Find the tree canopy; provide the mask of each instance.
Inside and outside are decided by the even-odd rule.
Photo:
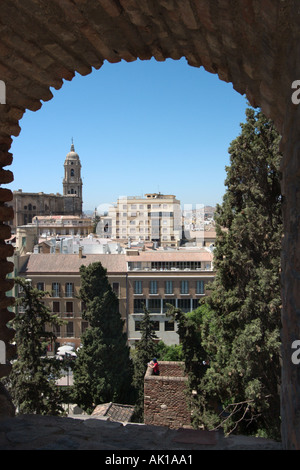
[[[280,167],[279,136],[272,122],[266,119],[261,111],[248,108],[246,112],[246,122],[241,125],[241,134],[229,145],[230,164],[227,168],[226,189],[222,204],[217,206],[215,217],[217,237],[214,252],[214,269],[216,273],[206,301],[195,313],[201,339],[201,344],[210,360],[209,367],[198,385],[198,394],[195,399],[196,417],[195,421],[211,428],[222,425],[226,432],[255,433],[275,438],[280,437],[280,338],[281,316],[280,257],[282,234],[282,203],[280,183]]]
[[[99,404],[112,401],[118,403],[130,403],[132,399],[132,382],[133,366],[129,354],[129,348],[127,344],[127,336],[124,330],[124,323],[119,312],[119,302],[109,283],[106,270],[99,261],[80,268],[81,280],[80,296],[85,306],[83,313],[83,319],[88,320],[89,326],[81,336],[82,346],[78,352],[74,367],[74,390],[76,402],[85,410],[90,412]]]
[[[55,336],[51,330],[51,326],[60,326],[63,322],[45,306],[42,299],[46,296],[46,292],[33,288],[28,280],[16,277],[15,281],[21,292],[21,297],[16,301],[18,305],[13,323],[16,332],[15,337],[17,349],[17,357],[13,363],[11,372],[5,381],[18,413],[45,414],[58,415],[64,412],[61,404],[62,398],[59,392],[59,388],[56,384],[56,380],[60,377],[60,362],[47,356],[47,346],[55,341]]]

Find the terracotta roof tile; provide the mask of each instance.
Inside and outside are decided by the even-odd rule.
[[[91,416],[93,418],[97,418],[106,417],[110,420],[113,421],[126,422],[130,422],[134,411],[134,406],[120,404],[116,404],[111,402],[104,404],[98,405],[93,412]]]
[[[57,273],[78,273],[81,265],[85,265],[86,266],[94,262],[98,262],[100,261],[104,268],[106,268],[108,273],[119,272],[124,272],[127,270],[125,258],[125,255],[98,254],[85,255],[81,259],[78,254],[31,254],[28,259],[28,260],[20,270],[20,274],[26,274],[38,272]]]

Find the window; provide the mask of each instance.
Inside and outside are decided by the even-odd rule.
[[[44,282],[38,282],[36,286],[37,290],[42,291],[44,291]]]
[[[142,294],[142,281],[135,281],[134,284],[134,294]]]
[[[81,324],[81,333],[84,333],[88,327],[88,322],[86,321],[82,321]]]
[[[191,311],[191,304],[190,299],[178,299],[178,308],[184,312],[186,313],[187,312]]]
[[[164,323],[165,331],[174,331],[175,327],[174,322],[170,321],[165,321]]]
[[[187,281],[181,281],[181,289],[180,293],[183,294],[188,294],[189,292],[189,282]]]
[[[149,299],[148,302],[148,307],[149,313],[160,313],[161,311],[161,300],[159,299]]]
[[[144,311],[145,299],[134,299],[134,313],[142,313]]]
[[[158,290],[157,281],[150,281],[150,294],[157,294]]]
[[[196,281],[196,294],[204,294],[204,281],[202,280],[200,281]]]
[[[165,294],[173,294],[173,281],[166,281],[165,284]]]
[[[61,337],[61,333],[60,326],[58,325],[53,325],[53,329],[52,327],[53,332],[56,337]]]
[[[74,328],[73,322],[68,322],[66,326],[66,333],[67,337],[74,337],[74,331],[73,326]]]
[[[165,313],[171,308],[170,305],[174,307],[175,309],[176,305],[176,299],[172,298],[170,299],[163,299],[163,313]]]
[[[53,304],[52,309],[53,313],[60,313],[60,302],[57,301],[53,301]]]
[[[112,287],[113,292],[115,293],[118,298],[119,295],[119,283],[117,282],[113,282]]]
[[[55,297],[59,297],[60,295],[60,284],[58,282],[54,282],[53,284],[52,282],[52,296]]]
[[[73,297],[74,287],[73,283],[66,283],[65,286],[65,296],[68,297]]]
[[[154,331],[158,331],[160,330],[159,321],[152,321],[151,323],[153,327]]]
[[[71,301],[67,301],[66,304],[66,312],[67,316],[73,316],[73,302]]]

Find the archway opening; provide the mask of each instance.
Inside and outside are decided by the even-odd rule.
[[[246,98],[240,96],[227,84],[199,69],[191,69],[195,74],[183,94],[179,95],[178,84],[171,80],[176,74],[174,71],[159,84],[162,90],[157,101],[153,99],[157,90],[149,80],[149,75],[144,76],[142,81],[148,80],[147,94],[150,100],[141,97],[141,93],[136,84],[128,93],[118,80],[113,88],[111,82],[105,86],[105,96],[101,91],[95,96],[97,88],[87,85],[88,95],[76,90],[67,104],[62,100],[60,110],[53,108],[47,117],[46,123],[41,117],[44,108],[34,115],[39,115],[44,127],[39,129],[28,120],[28,128],[32,127],[35,131],[29,138],[32,144],[34,136],[39,132],[39,139],[35,139],[34,143],[37,153],[31,152],[30,147],[27,153],[32,155],[34,161],[39,153],[46,162],[47,183],[52,184],[55,178],[55,187],[47,189],[27,186],[24,190],[30,192],[57,192],[59,180],[58,174],[63,162],[62,157],[68,149],[62,148],[70,137],[79,135],[80,148],[79,152],[83,159],[83,167],[90,165],[89,177],[94,179],[92,185],[85,174],[85,180],[89,188],[100,187],[102,191],[98,201],[89,200],[83,211],[91,211],[97,205],[113,201],[122,194],[132,195],[155,191],[174,194],[185,203],[202,203],[213,206],[221,202],[224,191],[225,168],[229,143],[240,133],[240,122],[244,121]],[[206,90],[206,85],[202,85],[203,94],[195,95],[194,84],[197,71],[200,86],[202,73],[219,84],[219,89],[212,88],[209,95]],[[215,189],[216,168],[215,161],[216,154],[221,158],[216,165],[223,163],[216,185],[221,187],[217,194],[209,189]],[[18,149],[14,147],[19,139],[23,151],[22,134],[11,147],[17,166]],[[32,176],[33,170],[31,166],[29,184],[36,181],[41,184],[41,178]],[[87,102],[86,114],[82,113],[79,103],[79,96],[83,103]],[[132,93],[141,100],[134,105],[132,114]],[[54,146],[56,132],[63,144]],[[216,119],[215,114],[221,103],[225,104]],[[125,97],[123,105],[111,99]],[[113,186],[112,181],[116,182],[117,192],[109,192]],[[172,99],[168,103],[166,99],[168,92]],[[186,188],[193,189],[186,196],[185,192]],[[108,113],[109,107],[113,108],[113,114]],[[208,133],[208,122],[213,133]],[[189,81],[181,79],[184,86]],[[58,94],[51,103],[60,98]],[[93,115],[89,116],[92,104]],[[82,130],[82,121],[87,125]],[[13,173],[18,176],[16,166]],[[59,122],[57,116],[64,117]],[[22,133],[26,133],[26,123]],[[85,141],[90,151],[85,149]],[[48,178],[53,170],[53,178]],[[163,115],[162,109],[169,112]],[[163,68],[165,64],[156,64]],[[91,75],[91,84],[95,78]],[[72,83],[76,85],[76,77]],[[130,193],[126,189],[130,185]],[[173,188],[180,188],[180,192]],[[197,193],[198,187],[202,191]],[[95,191],[90,193],[94,197]],[[211,175],[206,174],[212,170]],[[51,145],[47,144],[51,139]]]
[[[111,204],[121,195],[141,195],[147,192],[174,193],[183,204],[199,203],[214,205],[221,202],[224,191],[225,167],[228,163],[228,145],[240,132],[240,124],[245,119],[246,98],[238,93],[228,84],[201,68],[190,67],[184,58],[178,61],[170,59],[162,63],[152,60],[148,61],[122,62],[115,64],[105,63],[101,69],[85,77],[76,75],[71,82],[65,82],[62,90],[53,90],[54,98],[43,105],[38,112],[27,111],[20,123],[21,133],[13,142],[11,150],[15,158],[12,167],[15,177],[11,190],[21,189],[25,192],[57,193],[62,191],[62,166],[72,138],[82,161],[83,189],[83,211],[89,211],[101,204]],[[23,159],[26,154],[26,167]]]

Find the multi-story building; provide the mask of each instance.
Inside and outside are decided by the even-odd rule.
[[[134,345],[140,338],[140,323],[142,319],[145,306],[149,311],[157,337],[167,344],[177,344],[179,339],[174,322],[167,315],[168,306],[172,305],[186,311],[190,311],[196,308],[200,300],[205,294],[205,285],[214,278],[212,262],[212,252],[206,248],[190,250],[153,250],[146,252],[135,250],[128,250],[126,254],[91,254],[83,255],[81,250],[76,254],[29,254],[24,257],[19,270],[19,275],[31,280],[33,286],[51,293],[43,300],[53,313],[59,314],[67,323],[56,332],[59,344],[71,343],[77,348],[80,344],[80,338],[82,333],[88,325],[82,318],[82,305],[79,298],[80,280],[79,266],[100,261],[107,270],[108,279],[119,300],[120,313],[125,323],[129,344]]]
[[[124,255],[89,255],[83,256],[81,249],[79,254],[63,254],[59,253],[49,254],[30,254],[23,257],[23,261],[20,265],[18,275],[30,280],[32,286],[49,293],[44,299],[45,305],[54,313],[59,315],[66,323],[56,331],[57,341],[61,345],[68,343],[72,343],[76,349],[80,345],[80,338],[82,333],[88,325],[82,318],[82,303],[79,298],[80,282],[80,266],[100,261],[107,270],[108,274],[108,279],[119,299],[120,314],[125,321],[126,319],[126,294],[126,264]]]
[[[36,226],[38,236],[55,236],[68,235],[75,236],[77,235],[82,236],[86,236],[93,231],[93,222],[91,217],[78,216],[72,215],[65,215],[63,216],[53,215],[51,216],[35,216],[32,220],[32,224]]]
[[[212,261],[212,251],[206,249],[166,251],[139,252],[127,257],[128,283],[128,307],[129,311],[128,322],[128,343],[133,344],[140,339],[140,323],[143,317],[144,305],[148,310],[154,325],[156,335],[167,344],[177,344],[179,339],[175,322],[167,315],[170,305],[186,312],[194,310],[199,304],[200,299],[205,295],[205,287],[214,277]]]
[[[23,192],[22,189],[13,192],[13,201],[7,204],[13,206],[14,212],[14,220],[10,221],[10,225],[14,233],[17,226],[22,226],[31,223],[35,216],[66,215],[75,215],[80,216],[82,213],[82,190],[81,167],[79,156],[75,151],[73,142],[70,151],[66,156],[64,164],[63,196],[59,193],[55,193],[46,194],[42,192],[36,193]]]
[[[174,195],[164,195],[160,193],[154,193],[152,194],[147,194],[143,197],[134,196],[130,197],[119,198],[114,206],[110,208],[107,216],[102,217],[98,225],[97,234],[102,237],[106,237],[118,240],[126,239],[134,242],[138,241],[145,242],[149,241],[154,242],[162,246],[179,246],[182,235],[182,224],[180,203]]]

